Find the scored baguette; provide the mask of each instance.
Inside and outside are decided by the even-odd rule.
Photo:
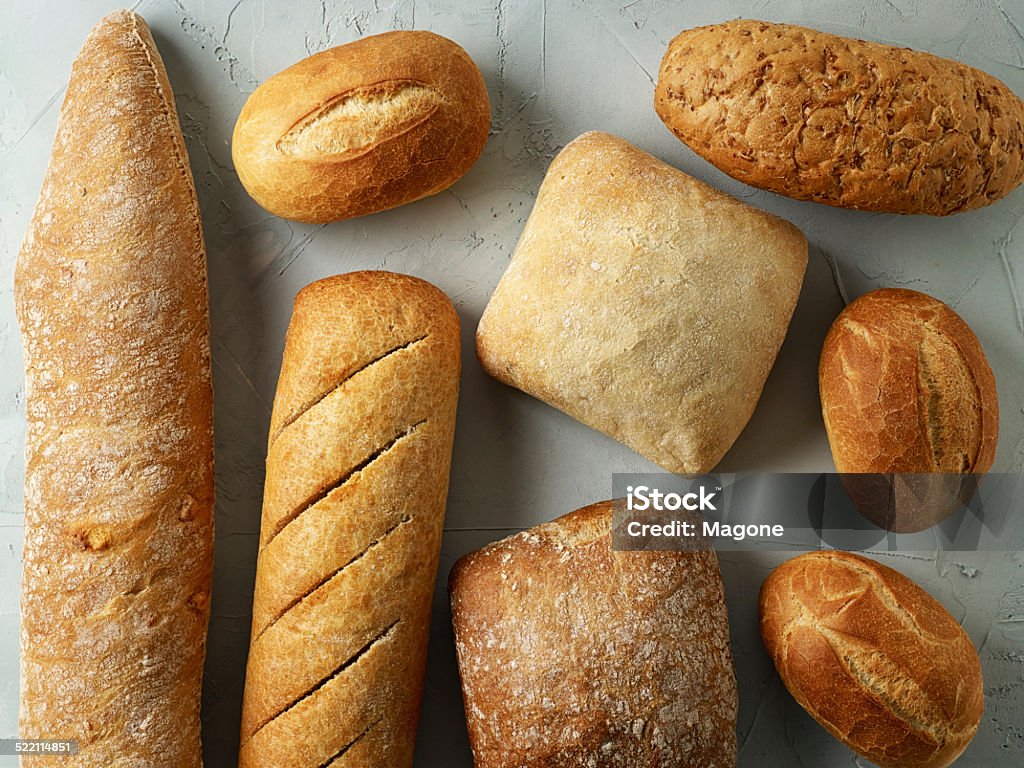
[[[194,768],[201,765],[199,708],[212,572],[213,518],[212,408],[205,252],[195,191],[166,73],[144,21],[124,10],[105,17],[91,32],[74,64],[47,173],[17,264],[14,298],[24,347],[27,405],[24,569],[21,606],[21,737],[78,740],[78,754],[57,759],[62,766],[145,766],[149,768]],[[22,765],[53,765],[50,756],[24,756]]]
[[[240,767],[289,766],[315,768],[328,765],[365,766],[411,766],[424,671],[431,602],[438,561],[454,429],[460,362],[458,319],[450,301],[440,290],[420,279],[386,272],[357,272],[317,281],[299,292],[288,333],[271,423],[251,640],[243,705]]]

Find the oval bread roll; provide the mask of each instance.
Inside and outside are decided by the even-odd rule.
[[[459,324],[453,305],[439,289],[417,278],[385,272],[355,272],[318,281],[303,289],[296,298],[272,415],[250,648],[243,702],[240,768],[351,766],[411,766],[424,675],[431,606],[439,554],[453,438],[460,366]]]
[[[818,369],[823,418],[838,473],[986,473],[994,461],[998,430],[998,404],[994,377],[975,334],[953,310],[937,299],[906,289],[878,289],[854,300],[836,319],[825,340]]]
[[[801,27],[746,19],[684,31],[671,42],[661,64],[655,99],[656,111],[668,127],[697,153],[737,180],[794,198],[862,210],[944,215],[980,207],[1004,197],[1024,179],[1024,103],[996,78],[961,63],[922,52],[837,36]]]
[[[241,182],[252,197],[271,213],[296,221],[321,223],[350,218],[395,207],[442,191],[462,176],[479,157],[489,132],[490,108],[482,74],[467,53],[451,40],[426,31],[395,31],[366,38],[316,54],[269,78],[249,97],[236,123],[231,152]]]
[[[776,568],[762,586],[760,601],[761,632],[766,647],[786,687],[802,707],[844,744],[883,768],[944,768],[960,755],[976,733],[983,709],[983,684],[977,652],[963,629],[941,604],[905,576],[868,558],[840,551],[820,551],[797,556]]]

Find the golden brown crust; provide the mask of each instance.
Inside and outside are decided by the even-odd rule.
[[[243,706],[241,767],[281,765],[320,767],[344,753],[346,766],[411,765],[451,455],[460,366],[459,322],[449,299],[435,287],[417,278],[385,272],[355,272],[318,281],[299,292],[288,333],[272,418],[254,603],[252,636]]]
[[[480,360],[487,373],[538,398],[622,442],[672,472],[700,473],[716,465],[749,421],[785,334],[801,288],[807,257],[807,241],[793,225],[735,200],[607,133],[590,132],[572,141],[552,162],[508,268],[480,320],[476,340]]]
[[[105,17],[92,31],[74,64],[46,177],[17,265],[14,291],[25,353],[27,406],[24,573],[22,585],[21,736],[78,739],[80,752],[63,764],[78,766],[138,765],[194,768],[201,765],[199,707],[211,584],[213,531],[213,444],[205,254],[196,196],[165,70],[145,23],[135,14],[121,11]],[[51,764],[44,758],[26,757],[22,765]]]
[[[821,551],[795,557],[775,569],[762,586],[760,602],[762,637],[782,679],[798,703],[843,743],[884,768],[944,768],[956,759],[975,735],[983,709],[981,667],[975,648],[959,624],[934,598],[901,574],[868,558],[840,551]]]
[[[856,299],[837,317],[824,342],[818,370],[823,416],[837,471],[845,473],[920,473],[933,472],[986,473],[994,461],[998,432],[998,402],[994,377],[976,336],[961,318],[944,303],[925,294],[904,289],[878,289]]]
[[[282,217],[305,222],[325,222],[354,217],[395,207],[442,191],[463,175],[479,157],[489,132],[490,108],[485,84],[477,66],[460,46],[443,37],[426,31],[396,31],[368,37],[315,54],[268,79],[249,97],[239,117],[232,140],[232,157],[244,187],[261,206]]]
[[[717,560],[713,552],[615,552],[611,550],[612,502],[598,503],[488,546],[461,559],[452,570],[449,582],[458,661],[475,768],[574,768],[650,768],[679,765],[735,767],[737,694],[730,650],[728,624]]]
[[[661,65],[655,99],[657,113],[673,133],[704,158],[738,180],[794,198],[863,210],[944,215],[985,206],[1005,196],[1024,179],[1024,103],[998,79],[961,63],[922,52],[841,37],[793,25],[741,20],[684,31],[671,42]]]

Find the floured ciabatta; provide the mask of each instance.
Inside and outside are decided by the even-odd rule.
[[[807,260],[807,241],[794,226],[713,189],[610,134],[591,132],[568,144],[551,165],[512,259],[480,321],[477,333],[477,352],[485,371],[615,438],[672,472],[697,473],[713,469],[748,423],[783,340],[800,291]]]
[[[666,766],[735,767],[737,758],[736,731],[737,691],[729,644],[729,625],[715,552],[617,551],[611,550],[612,502],[601,502],[490,545],[459,560],[449,576],[453,622],[469,735],[476,768],[509,768],[553,766],[560,768],[662,768]]]

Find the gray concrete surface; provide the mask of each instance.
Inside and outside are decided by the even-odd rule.
[[[560,147],[589,128],[611,131],[716,186],[797,223],[812,243],[809,273],[790,333],[754,419],[723,463],[721,470],[822,471],[832,468],[816,399],[815,370],[819,344],[842,303],[838,285],[851,297],[878,286],[909,286],[951,303],[978,333],[996,373],[1001,404],[1001,437],[996,467],[1007,472],[1024,470],[1024,320],[1020,284],[1024,277],[1024,190],[984,210],[945,219],[864,214],[793,201],[742,186],[699,159],[670,135],[652,111],[652,82],[668,40],[683,28],[739,17],[795,22],[933,51],[988,70],[1024,96],[1024,4],[1018,0],[636,0],[626,4],[556,0],[374,1],[280,0],[144,0],[135,6],[150,22],[174,87],[204,214],[211,284],[218,479],[216,578],[204,704],[207,767],[234,766],[269,413],[292,299],[299,288],[320,277],[361,268],[384,268],[422,276],[443,288],[457,304],[465,333],[463,392],[417,762],[423,768],[470,765],[443,587],[456,557],[504,534],[610,495],[612,472],[653,471],[647,461],[546,406],[489,380],[477,366],[471,342],[475,324],[514,247],[547,164]],[[492,135],[481,161],[448,192],[397,210],[325,227],[295,225],[270,216],[248,199],[232,169],[229,141],[235,117],[257,83],[307,54],[369,34],[396,28],[426,28],[456,39],[476,60],[485,74],[493,105]],[[0,6],[0,441],[0,736],[16,732],[24,391],[12,296],[13,264],[43,176],[71,62],[93,22],[119,4],[102,0],[5,0]],[[960,554],[926,552],[881,557],[922,584],[961,620],[982,653],[988,704],[981,730],[960,764],[968,767],[1024,765],[1024,556],[1019,552]],[[757,639],[755,595],[762,579],[787,553],[725,553],[722,557],[742,699],[739,731],[742,766],[841,766],[862,764],[809,718],[784,691]]]

